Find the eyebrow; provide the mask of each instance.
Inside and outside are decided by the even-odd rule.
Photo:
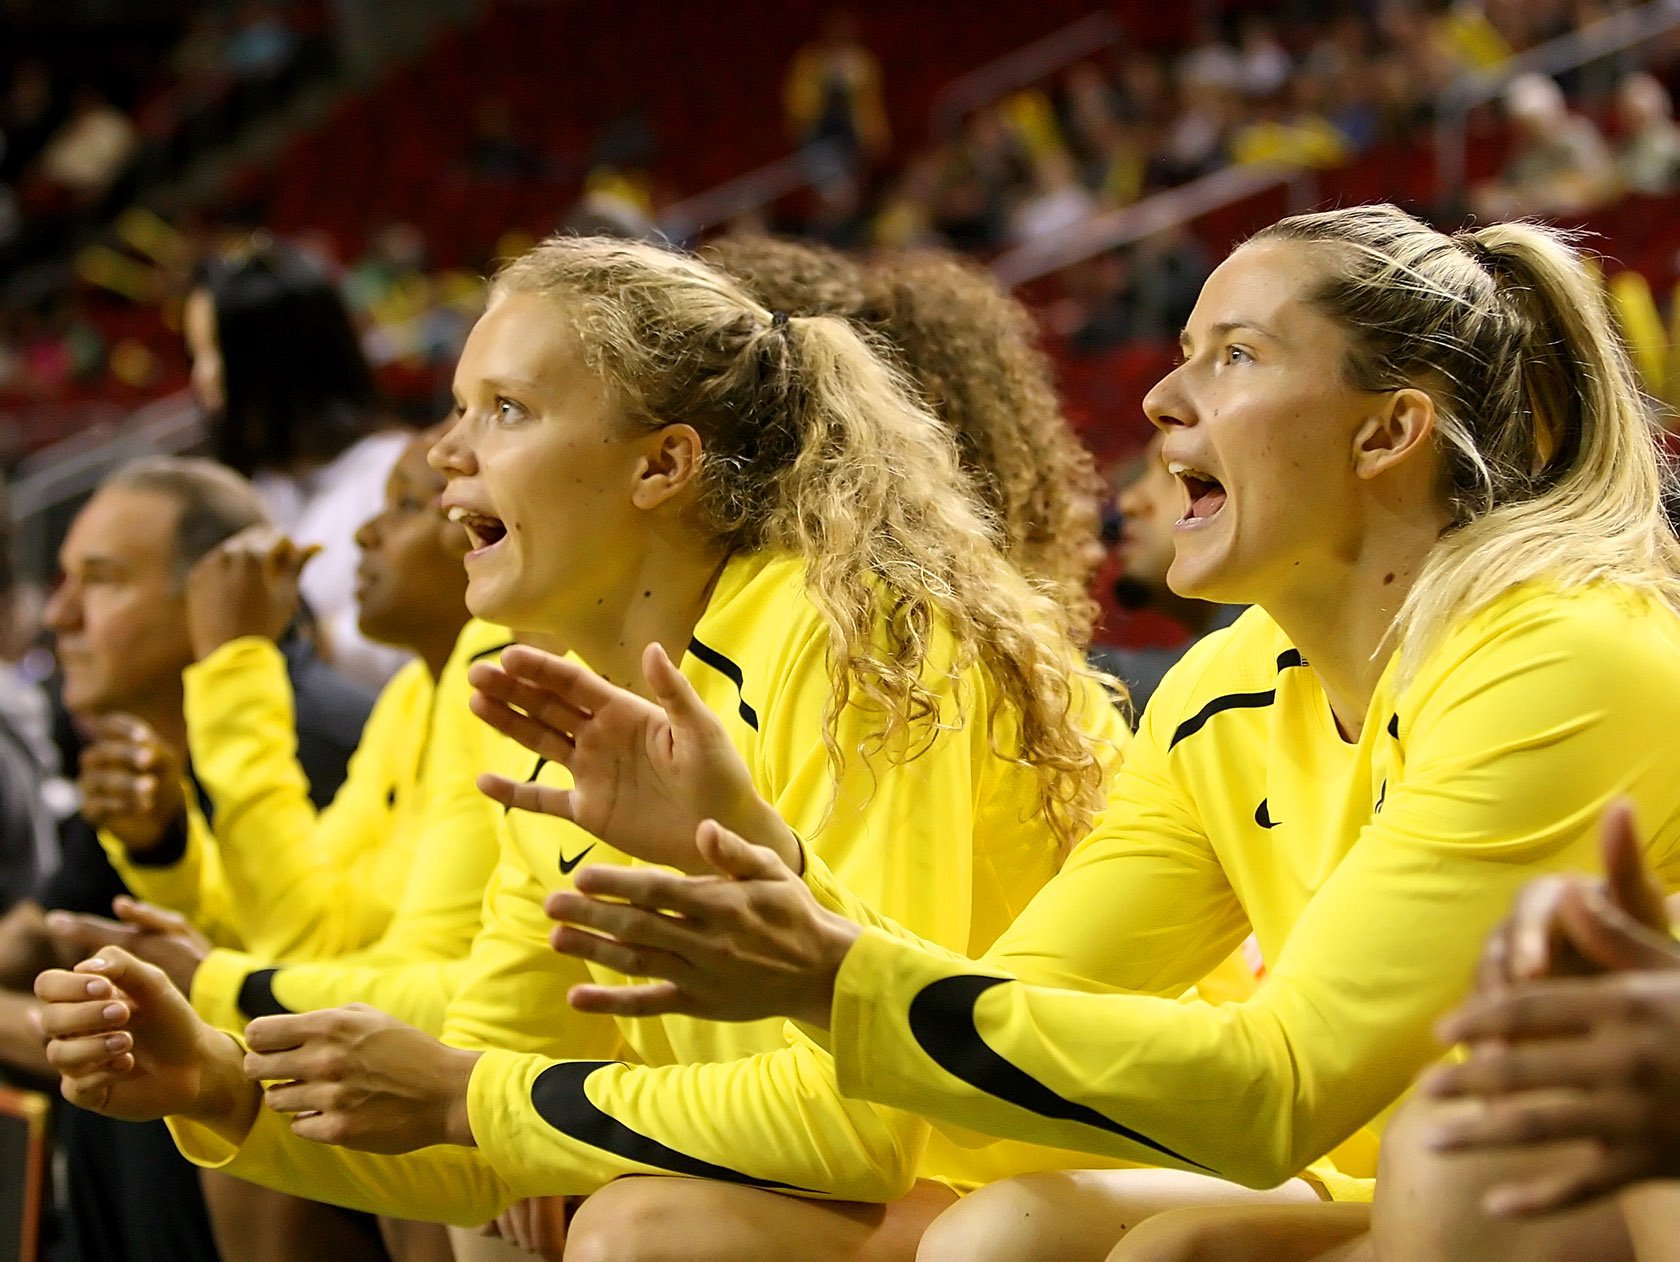
[[[540,387],[539,383],[526,379],[514,377],[486,377],[480,380],[482,384],[493,389],[510,389],[531,392],[538,391]]]
[[[1279,334],[1266,326],[1252,319],[1239,319],[1219,322],[1210,327],[1210,334],[1216,339],[1239,329],[1246,329],[1257,333],[1270,340],[1281,343],[1285,341]],[[1190,342],[1190,332],[1187,326],[1179,332],[1178,342],[1182,349]]]

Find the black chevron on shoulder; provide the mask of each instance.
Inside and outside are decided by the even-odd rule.
[[[1183,740],[1199,731],[1215,714],[1234,709],[1264,708],[1275,701],[1276,687],[1261,691],[1223,694],[1212,699],[1193,715],[1178,725],[1169,743],[1169,750]],[[1287,649],[1276,658],[1276,666],[1278,671],[1306,665],[1305,660],[1297,649]]]
[[[1211,1169],[1081,1103],[1066,1098],[995,1052],[982,1038],[976,1026],[975,1005],[984,993],[1009,979],[980,975],[962,974],[937,980],[922,989],[909,1006],[908,1021],[912,1036],[935,1063],[973,1088],[1039,1116],[1078,1123],[1117,1135],[1198,1170]]]
[[[476,662],[500,653],[506,649],[513,646],[516,642],[510,641],[505,643],[486,648],[471,655],[470,661]]]
[[[591,1074],[618,1061],[564,1061],[551,1066],[538,1075],[531,1088],[532,1103],[539,1115],[556,1130],[590,1146],[634,1162],[688,1176],[778,1191],[805,1192],[812,1191],[772,1180],[762,1179],[685,1154],[633,1129],[598,1108],[588,1097],[584,1085]]]
[[[722,653],[691,637],[689,649],[699,660],[725,676],[735,685],[738,696],[738,707],[741,718],[755,731],[759,730],[759,721],[756,712],[741,693],[744,683],[744,676],[740,666]]]

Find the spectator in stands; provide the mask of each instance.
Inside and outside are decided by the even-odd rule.
[[[270,79],[282,72],[297,54],[299,43],[297,33],[288,25],[278,7],[272,0],[251,0],[241,5],[234,26],[223,47],[222,56],[227,69],[240,79]]]
[[[408,437],[384,412],[357,333],[333,283],[316,263],[285,244],[259,244],[243,255],[213,259],[201,267],[183,310],[183,331],[192,363],[192,388],[210,420],[210,445],[217,458],[252,478],[278,525],[298,543],[324,549],[303,573],[302,594],[317,623],[322,654],[363,686],[378,687],[403,663],[403,655],[363,638],[356,625],[353,531],[380,505],[385,481]]]
[[[1116,498],[1122,519],[1118,551],[1122,568],[1115,585],[1115,597],[1121,608],[1130,611],[1151,610],[1165,615],[1183,626],[1188,634],[1183,642],[1173,648],[1127,648],[1100,646],[1091,651],[1092,662],[1127,683],[1135,716],[1140,716],[1167,670],[1200,638],[1234,623],[1244,606],[1219,604],[1178,596],[1167,584],[1166,575],[1174,557],[1173,526],[1183,513],[1182,494],[1178,479],[1168,472],[1161,456],[1162,436],[1152,438],[1134,475],[1128,479]]]
[[[1293,59],[1277,36],[1275,27],[1269,18],[1259,13],[1251,13],[1242,20],[1239,51],[1241,88],[1251,100],[1266,100],[1286,88],[1294,69]]]
[[[0,921],[0,1059],[24,1071],[46,1068],[27,1016],[34,1006],[26,991],[36,971],[54,962],[46,909],[109,913],[113,898],[128,893],[118,871],[92,829],[105,826],[119,864],[155,861],[183,837],[190,788],[180,777],[185,745],[181,672],[192,660],[185,615],[184,574],[198,558],[238,530],[267,521],[262,503],[245,480],[208,462],[163,458],[132,464],[109,479],[77,516],[60,554],[64,577],[47,610],[63,675],[63,701],[94,733],[82,764],[83,807],[64,825],[61,860],[32,898],[17,903]],[[58,1138],[68,1158],[72,1240],[84,1258],[213,1260],[217,1257],[195,1171],[178,1157],[165,1131],[66,1109]],[[369,704],[365,696],[298,646],[288,655],[298,715],[299,748],[316,801],[324,804],[337,789]],[[118,760],[145,761],[150,770],[145,818],[109,797],[107,767]]]
[[[1078,170],[1071,156],[1059,146],[1038,153],[1032,163],[1032,182],[1025,196],[1016,204],[1010,216],[1010,236],[1016,244],[1024,244],[1063,233],[1086,221],[1096,211],[1096,200],[1080,181]]]
[[[56,864],[56,822],[51,802],[53,785],[58,779],[58,760],[52,743],[47,698],[39,686],[19,673],[7,658],[10,634],[0,637],[0,914],[8,911],[21,900],[32,897],[38,882]],[[13,550],[13,531],[8,499],[0,483],[0,625],[9,628],[14,621],[14,603],[18,589]]]
[[[60,196],[73,207],[88,207],[98,202],[126,169],[138,147],[138,133],[129,117],[113,105],[98,87],[88,82],[75,89],[70,116],[51,136],[36,163],[35,176],[44,188],[42,209],[51,210]]]
[[[1624,77],[1617,91],[1617,109],[1623,133],[1615,157],[1622,184],[1627,191],[1648,196],[1663,196],[1673,191],[1680,183],[1680,125],[1673,119],[1673,104],[1668,91],[1660,81],[1648,73],[1636,72]]]
[[[847,165],[877,160],[886,154],[891,138],[882,92],[882,74],[879,60],[861,41],[854,15],[844,9],[834,9],[825,17],[819,38],[801,47],[793,57],[782,92],[790,140],[803,147],[827,142],[838,148]]]
[[[1498,177],[1472,190],[1472,204],[1478,215],[1493,221],[1525,216],[1582,215],[1606,203],[1615,194],[1616,169],[1604,140],[1590,120],[1571,111],[1557,83],[1544,75],[1530,73],[1517,76],[1506,88],[1502,103],[1515,131],[1515,147]]]

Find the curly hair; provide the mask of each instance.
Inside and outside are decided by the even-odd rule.
[[[847,321],[831,316],[787,316],[758,303],[736,282],[698,259],[641,242],[557,236],[505,266],[492,282],[491,304],[514,292],[550,296],[562,304],[589,366],[607,385],[632,424],[655,428],[678,418],[697,429],[704,443],[696,507],[702,526],[730,551],[783,550],[804,558],[808,591],[826,623],[832,692],[823,739],[837,771],[845,760],[833,734],[838,713],[854,701],[877,707],[886,719],[877,747],[913,758],[936,734],[944,717],[928,672],[960,674],[978,662],[996,686],[997,698],[986,719],[995,749],[1034,768],[1046,817],[1064,846],[1083,834],[1101,803],[1103,774],[1078,678],[1082,668],[1057,604],[1030,586],[1003,554],[997,525],[960,474],[956,443]],[[950,635],[950,655],[936,645],[936,630]]]
[[[999,519],[1010,559],[1062,607],[1075,642],[1088,644],[1097,611],[1089,589],[1101,552],[1097,544],[1102,485],[1093,462],[1061,410],[1049,361],[1040,349],[1031,315],[976,263],[943,251],[920,249],[883,253],[864,263],[825,246],[755,234],[717,238],[702,251],[708,260],[741,282],[765,307],[802,315],[835,314],[856,322],[879,341],[915,385],[923,400],[955,433],[962,465],[983,502]]]

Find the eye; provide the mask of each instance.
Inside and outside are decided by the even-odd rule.
[[[528,415],[527,409],[517,401],[504,396],[497,396],[495,400],[497,413],[500,418],[512,420],[521,419]]]
[[[1253,362],[1253,356],[1247,349],[1239,345],[1232,344],[1225,347],[1225,363],[1238,363]]]

